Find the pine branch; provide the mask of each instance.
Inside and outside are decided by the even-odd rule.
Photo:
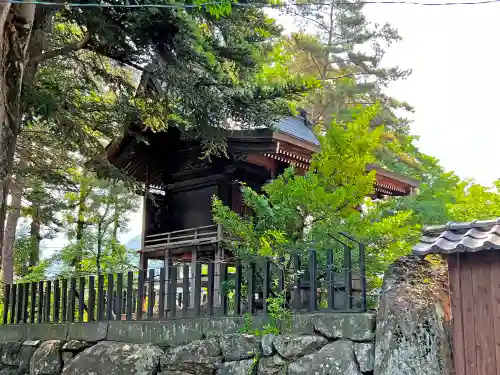
[[[35,56],[32,58],[30,63],[39,63],[52,58],[60,56],[67,55],[73,52],[75,52],[83,48],[87,45],[90,40],[90,33],[86,32],[81,40],[67,45],[61,48],[49,51],[37,56]]]

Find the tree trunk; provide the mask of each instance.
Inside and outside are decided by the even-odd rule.
[[[97,274],[101,274],[101,264],[102,244],[102,223],[100,220],[98,224],[97,235],[97,247],[96,264]]]
[[[119,217],[118,212],[117,205],[115,202],[115,206],[113,218],[113,240],[116,242],[118,242],[117,238],[119,227]]]
[[[13,162],[20,122],[20,101],[24,70],[27,63],[27,52],[36,5],[32,4],[12,4],[8,2],[0,3],[0,125],[0,248],[3,248],[4,231],[7,206],[8,185],[12,170]]]
[[[38,264],[39,260],[40,252],[40,244],[41,240],[40,227],[41,227],[40,220],[40,211],[39,207],[36,203],[32,203],[32,219],[30,231],[30,235],[32,240],[32,248],[30,253],[29,262],[29,266],[32,267]]]
[[[2,258],[3,282],[9,284],[13,282],[13,276],[14,272],[13,268],[13,251],[16,233],[17,224],[21,214],[21,199],[22,191],[20,178],[16,178],[15,180],[11,180],[10,187],[11,205],[11,209],[8,215],[5,231],[5,235],[2,252],[3,256]]]

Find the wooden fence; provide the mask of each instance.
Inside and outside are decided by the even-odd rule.
[[[240,315],[244,313],[264,314],[268,312],[268,297],[282,296],[283,307],[296,311],[321,311],[325,310],[366,311],[367,307],[364,262],[364,247],[359,245],[353,258],[353,248],[346,245],[340,258],[336,260],[338,252],[328,251],[319,256],[313,249],[305,256],[294,256],[286,262],[273,263],[270,259],[262,259],[255,263],[247,264],[225,260],[219,263],[213,262],[181,263],[165,268],[123,273],[25,283],[5,285],[3,307],[3,324],[35,323],[83,322],[113,320],[161,320],[180,317],[217,316]]]

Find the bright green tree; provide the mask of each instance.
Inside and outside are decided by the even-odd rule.
[[[76,207],[65,210],[63,221],[66,226],[66,235],[71,243],[55,255],[54,260],[60,261],[60,273],[101,273],[105,271],[116,271],[132,267],[127,249],[118,242],[118,233],[126,229],[128,221],[127,216],[138,208],[138,198],[120,182],[99,179],[94,174],[76,169],[72,171],[74,180],[78,183],[79,188],[78,192],[66,192],[65,197],[67,207]]]
[[[406,242],[397,244],[417,232],[415,228],[407,225],[412,212],[400,212],[387,217],[382,217],[366,198],[374,190],[375,172],[366,173],[366,166],[375,160],[375,151],[382,141],[383,128],[374,128],[371,123],[379,108],[371,107],[363,110],[356,110],[352,115],[353,121],[347,122],[334,121],[320,138],[321,151],[314,156],[310,170],[303,175],[297,175],[290,167],[285,173],[264,186],[262,195],[246,186],[242,186],[244,201],[254,212],[253,217],[243,217],[232,211],[219,200],[214,198],[213,207],[215,221],[221,224],[232,235],[242,239],[232,245],[236,254],[243,259],[253,256],[270,256],[280,263],[279,259],[284,258],[288,261],[292,255],[304,252],[313,247],[319,251],[319,259],[324,259],[324,250],[333,249],[339,253],[336,258],[340,262],[342,248],[334,238],[344,231],[363,241],[367,246],[367,264],[370,277],[375,282],[389,262],[408,250]],[[364,205],[366,209],[359,209]]]
[[[175,8],[144,7],[140,8],[115,7],[80,7],[76,4],[64,7],[6,5],[0,8],[3,20],[12,19],[12,14],[23,14],[22,20],[12,25],[0,21],[0,31],[14,27],[22,38],[3,38],[0,42],[5,44],[0,69],[8,79],[1,82],[0,91],[4,100],[0,104],[0,245],[3,241],[8,189],[13,170],[14,156],[19,134],[30,128],[30,122],[51,119],[47,123],[53,137],[62,143],[95,150],[98,156],[103,146],[97,142],[94,132],[117,137],[132,123],[161,130],[173,125],[192,133],[202,141],[208,153],[224,151],[224,143],[219,129],[229,117],[247,126],[270,124],[272,119],[287,109],[287,101],[306,88],[300,82],[290,81],[280,85],[255,79],[276,36],[280,34],[281,28],[258,7],[232,9],[231,3],[193,7],[191,2],[184,8],[182,2]],[[102,95],[103,86],[108,90],[108,96]],[[132,84],[128,78],[131,74],[136,79]],[[27,51],[26,55],[10,51]],[[118,105],[120,110],[109,111]]]

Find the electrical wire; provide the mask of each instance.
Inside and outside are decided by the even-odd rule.
[[[248,4],[242,3],[218,1],[209,2],[198,4],[121,4],[99,3],[82,3],[60,2],[36,1],[10,0],[8,1],[0,1],[0,3],[23,4],[30,4],[55,7],[71,7],[94,8],[157,8],[180,9],[186,9],[220,5],[229,5],[242,8],[277,8],[293,6],[299,7],[304,6],[331,5],[331,3],[283,3],[279,4],[259,3]],[[446,6],[475,5],[480,5],[496,3],[500,2],[500,0],[489,0],[458,2],[442,2],[438,3],[411,1],[402,0],[398,1],[383,0],[379,1],[372,1],[368,0],[359,2],[356,4],[391,4],[441,7]],[[336,4],[352,4],[352,2],[341,0]]]

